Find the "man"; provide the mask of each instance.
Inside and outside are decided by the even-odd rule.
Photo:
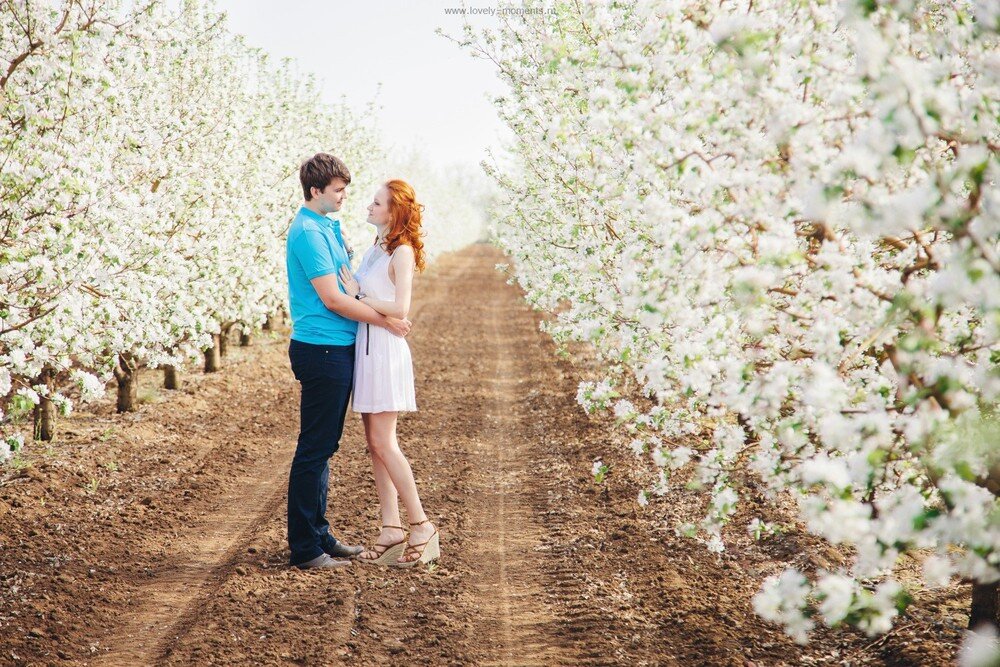
[[[305,201],[289,228],[286,250],[292,330],[289,353],[293,373],[301,384],[300,431],[289,478],[288,495],[288,537],[291,565],[301,568],[324,568],[349,565],[348,558],[361,553],[362,547],[343,545],[331,534],[325,516],[329,478],[329,460],[338,448],[353,383],[354,345],[358,321],[384,327],[403,337],[410,331],[410,321],[385,317],[366,305],[346,295],[336,278],[342,265],[350,269],[349,254],[340,231],[340,222],[326,216],[341,209],[351,177],[346,165],[335,156],[320,153],[301,164],[300,179]]]

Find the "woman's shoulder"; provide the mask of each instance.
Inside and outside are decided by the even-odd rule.
[[[394,250],[391,257],[399,257],[402,259],[413,259],[415,256],[412,246],[405,244],[399,244]]]

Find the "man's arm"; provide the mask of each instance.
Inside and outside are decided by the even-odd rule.
[[[390,267],[394,271],[395,297],[394,301],[383,301],[377,300],[370,296],[363,297],[360,302],[389,317],[406,318],[410,307],[415,258],[413,249],[408,245],[400,245],[395,251],[390,261]],[[352,296],[357,292],[356,281],[350,273],[348,268],[341,266],[341,282],[345,287],[345,291]]]
[[[332,273],[314,278],[310,281],[326,308],[346,318],[383,327],[400,336],[405,336],[409,331],[412,325],[409,321],[386,317],[368,306],[340,291],[336,274]]]

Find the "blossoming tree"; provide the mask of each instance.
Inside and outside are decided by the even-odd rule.
[[[817,619],[884,633],[911,598],[892,573],[900,554],[927,549],[926,582],[941,586],[957,574],[975,582],[971,623],[997,619],[997,581],[1000,577],[1000,435],[995,408],[1000,390],[1000,54],[1000,9],[986,1],[645,0],[625,3],[565,3],[552,18],[507,15],[500,33],[465,31],[464,44],[475,54],[493,60],[510,90],[497,107],[516,137],[517,168],[489,168],[504,193],[497,234],[532,305],[556,314],[546,329],[559,341],[589,341],[605,361],[606,379],[581,384],[578,399],[585,409],[612,408],[659,479],[638,501],[671,491],[671,477],[685,469],[706,492],[704,517],[678,528],[719,552],[740,498],[735,481],[749,475],[769,498],[795,501],[806,529],[852,552],[850,568],[805,574],[793,569],[767,580],[753,602],[757,611],[803,642]],[[776,528],[758,517],[747,528],[759,536]],[[632,385],[649,401],[642,408],[624,394]]]

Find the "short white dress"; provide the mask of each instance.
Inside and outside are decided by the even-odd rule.
[[[375,413],[389,411],[417,411],[411,353],[406,340],[379,326],[359,322],[356,340],[352,409],[359,413]],[[362,292],[379,301],[395,301],[395,285],[390,281],[388,272],[391,256],[376,243],[365,254],[355,276]]]

